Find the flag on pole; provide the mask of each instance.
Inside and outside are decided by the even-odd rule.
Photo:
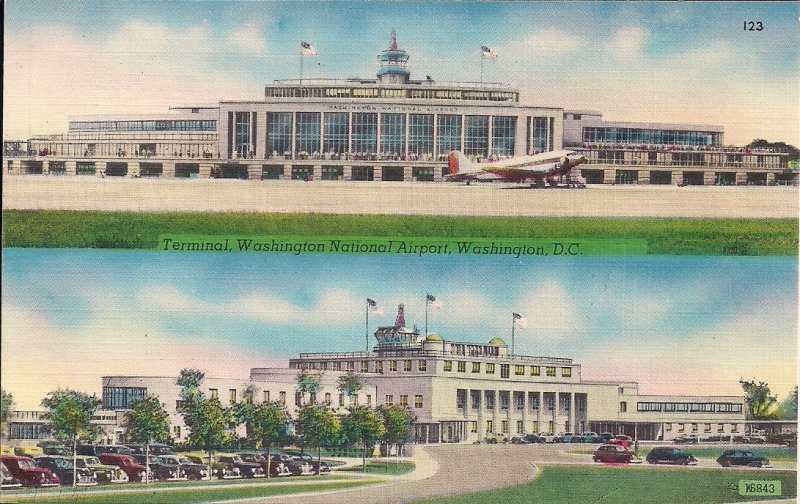
[[[383,308],[380,304],[375,307],[375,311],[374,309],[373,314],[379,317],[383,317],[385,313]]]
[[[301,42],[301,54],[304,56],[317,56],[318,54],[317,50],[315,46],[306,42]]]
[[[429,294],[426,294],[426,300],[432,302],[436,300],[436,299],[433,295]]]
[[[433,301],[430,305],[432,308],[437,309],[442,309],[443,307],[443,305],[441,301],[439,300],[437,301]]]
[[[373,300],[369,298],[367,298],[366,301],[369,306],[374,307],[376,306],[376,301]]]
[[[496,60],[498,56],[496,52],[488,47],[484,45],[485,46],[481,46],[481,57],[485,59],[494,60]]]
[[[519,328],[524,329],[528,327],[528,323],[527,322],[521,315],[517,313],[513,313],[513,318],[515,322],[515,326]]]

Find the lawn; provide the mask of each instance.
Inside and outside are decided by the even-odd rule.
[[[415,463],[408,461],[390,461],[383,460],[379,461],[367,461],[365,473],[371,474],[395,476],[405,474],[411,471],[415,468]],[[342,471],[362,472],[361,466],[339,470]]]
[[[96,211],[26,211],[10,210],[4,212],[3,243],[5,247],[155,249],[159,235],[176,234],[275,236],[309,236],[441,237],[450,238],[486,237],[491,238],[609,238],[646,240],[649,254],[672,255],[773,255],[794,256],[798,255],[798,232],[796,219],[689,219],[486,217],[293,214],[100,212]]]
[[[179,490],[165,486],[152,490],[133,493],[112,493],[92,494],[85,491],[72,492],[67,490],[56,493],[42,492],[35,498],[15,499],[13,495],[3,494],[3,503],[45,503],[70,502],[114,504],[149,504],[160,502],[175,504],[206,502],[214,500],[241,499],[293,494],[307,492],[316,492],[354,488],[378,482],[379,480],[366,480],[336,482],[332,481],[318,484],[280,485],[269,485],[253,484],[249,486],[243,486],[198,484],[196,488]]]
[[[647,467],[608,467],[548,466],[543,468],[540,477],[526,484],[504,489],[424,502],[431,504],[457,503],[462,504],[493,504],[501,502],[505,504],[538,502],[547,503],[605,503],[624,504],[655,503],[686,504],[709,504],[755,500],[738,494],[738,480],[781,480],[782,498],[796,497],[796,473],[788,471],[674,470],[657,470]],[[759,496],[758,500],[768,498]]]

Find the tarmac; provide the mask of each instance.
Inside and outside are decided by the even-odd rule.
[[[442,215],[642,217],[771,218],[799,218],[800,192],[797,187],[717,186],[656,186],[644,185],[614,186],[596,185],[581,189],[532,189],[505,184],[473,184],[406,182],[274,181],[253,181],[226,179],[162,179],[32,175],[3,175],[3,209],[12,209],[181,212],[314,213]]]

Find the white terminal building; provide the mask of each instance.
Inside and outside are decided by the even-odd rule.
[[[176,106],[161,114],[78,116],[69,118],[68,133],[5,143],[6,173],[138,177],[205,177],[265,180],[271,179],[440,182],[446,172],[446,154],[456,149],[481,162],[566,148],[576,150],[588,159],[577,171],[591,184],[759,185],[798,184],[797,170],[784,151],[725,146],[723,126],[605,121],[599,111],[583,111],[520,103],[520,90],[508,84],[477,82],[440,82],[429,77],[412,80],[408,53],[399,48],[393,32],[390,47],[379,54],[376,78],[332,80],[313,79],[276,81],[265,86],[263,101],[223,101],[214,104]]]
[[[205,378],[200,387],[207,397],[218,397],[223,404],[239,402],[250,387],[254,389],[253,401],[281,401],[293,416],[302,405],[312,403],[328,405],[337,413],[346,413],[351,405],[399,405],[408,407],[415,418],[413,429],[414,443],[469,443],[497,433],[511,437],[530,433],[605,432],[628,435],[641,440],[670,440],[680,435],[696,435],[701,439],[716,436],[745,435],[753,423],[747,420],[744,396],[642,395],[636,382],[583,381],[580,364],[569,358],[514,355],[504,341],[496,337],[486,343],[447,341],[435,333],[423,338],[415,328],[406,328],[401,304],[395,326],[381,327],[374,333],[377,343],[370,351],[303,353],[290,360],[287,368],[253,368],[248,379]],[[104,442],[122,442],[124,413],[138,400],[150,394],[156,394],[169,411],[173,441],[184,441],[189,434],[178,411],[181,393],[175,376],[106,376],[102,378],[102,408],[96,420],[104,426]],[[12,444],[33,443],[44,436],[41,426],[45,421],[38,412],[14,412],[9,420]],[[322,375],[319,393],[302,395],[298,390],[297,378],[302,369]],[[357,374],[364,387],[351,399],[337,389],[338,378],[349,372]]]

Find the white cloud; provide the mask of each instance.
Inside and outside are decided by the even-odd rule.
[[[609,41],[608,48],[609,54],[613,57],[624,60],[633,57],[638,57],[642,54],[644,46],[648,37],[648,32],[644,29],[640,27],[627,27],[619,30],[613,34]]]
[[[59,388],[72,388],[100,395],[100,377],[104,375],[145,375],[168,376],[176,375],[183,368],[190,367],[204,370],[208,376],[247,378],[251,367],[266,366],[285,366],[285,362],[272,360],[269,356],[259,356],[227,344],[224,339],[206,340],[199,338],[184,338],[166,333],[154,323],[128,307],[111,307],[77,327],[66,329],[55,326],[34,310],[3,304],[2,311],[2,388],[13,393],[17,409],[38,409],[41,399],[50,391]]]
[[[264,38],[262,24],[255,22],[251,22],[238,27],[232,31],[229,37],[228,42],[229,47],[239,52],[257,54],[263,53],[268,49]]]
[[[572,32],[553,27],[548,27],[541,30],[537,30],[523,38],[497,48],[498,56],[505,61],[527,60],[533,58],[539,60],[543,58],[550,59],[562,58],[571,53],[576,53],[585,47],[585,41],[583,37]]]
[[[560,338],[585,328],[585,317],[582,310],[561,284],[552,280],[547,280],[533,290],[523,296],[520,304],[519,313],[525,317],[531,330],[546,332],[539,336]]]

